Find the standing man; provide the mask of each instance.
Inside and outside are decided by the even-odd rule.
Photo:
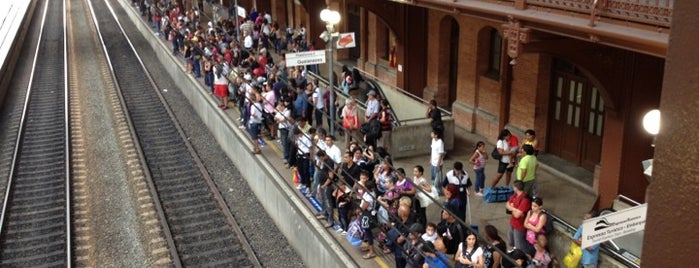
[[[443,192],[442,185],[440,185],[441,176],[442,172],[443,159],[445,154],[444,144],[440,136],[440,132],[433,129],[431,133],[431,154],[430,158],[431,170],[431,175],[432,183],[437,192],[439,196],[443,196]]]
[[[533,145],[526,144],[521,148],[525,154],[521,159],[517,168],[517,179],[523,182],[524,190],[528,197],[532,198],[537,196],[536,171],[538,168],[538,161],[534,153],[535,151]]]
[[[342,161],[342,152],[340,148],[336,145],[334,144],[335,138],[333,135],[328,135],[325,137],[325,141],[326,147],[327,147],[326,152],[329,158],[334,162],[336,166],[340,165]]]
[[[315,108],[314,112],[316,123],[316,128],[322,127],[322,123],[323,115],[325,112],[325,104],[323,91],[320,86],[316,85],[318,84],[317,80],[309,84],[313,88],[313,92],[311,96],[312,100],[312,104],[313,104]]]
[[[378,148],[376,143],[379,138],[381,134],[379,118],[380,106],[379,102],[376,98],[376,93],[373,89],[366,94],[368,98],[366,102],[365,122],[369,124],[369,129],[364,135],[364,141],[368,147],[370,147],[374,149]]]
[[[311,182],[309,165],[310,163],[310,154],[311,150],[312,142],[308,135],[304,134],[299,128],[294,129],[294,133],[296,137],[297,159],[296,164],[299,172],[300,178],[301,183],[296,187],[299,189],[306,189],[310,190]]]
[[[585,268],[597,268],[599,256],[599,252],[600,244],[596,244],[586,248],[582,248],[582,257],[580,261],[580,267]],[[581,246],[582,227],[582,223],[578,228],[576,232],[573,237],[575,243]],[[599,216],[598,211],[592,210],[587,213],[583,216],[583,221]]]
[[[526,230],[524,226],[524,223],[527,213],[531,207],[530,201],[523,190],[523,182],[518,180],[513,183],[515,193],[509,199],[506,204],[506,209],[508,214],[511,214],[510,221],[510,227],[508,233],[509,244],[518,249],[522,250],[526,248],[528,242],[525,239],[525,234]]]
[[[369,122],[373,119],[379,118],[378,117],[380,110],[380,104],[377,98],[376,97],[376,93],[374,90],[370,90],[367,94],[366,108],[365,121],[365,122]]]
[[[467,206],[468,199],[468,195],[470,195],[469,189],[472,185],[471,181],[468,174],[463,170],[463,163],[457,160],[453,165],[453,169],[446,173],[446,179],[442,183],[443,191],[446,189],[447,185],[452,184],[458,187],[458,196],[460,201],[464,208]],[[466,211],[459,211],[459,215],[464,221],[465,219]]]

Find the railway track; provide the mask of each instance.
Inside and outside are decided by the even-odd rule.
[[[170,250],[173,266],[217,266],[240,267],[261,267],[260,263],[213,182],[175,119],[130,41],[117,20],[109,1],[97,0],[88,0],[92,15],[115,80],[117,84],[117,90],[121,95],[123,109],[129,113],[126,117],[135,138],[138,156],[147,168],[145,175],[164,235]]]
[[[65,12],[65,1],[50,1],[44,0],[37,3],[42,16],[38,43],[35,53],[18,130],[4,196],[0,224],[0,266],[7,267],[71,267],[70,188],[69,184],[70,172],[70,148],[69,131],[67,71],[66,61],[67,55]]]

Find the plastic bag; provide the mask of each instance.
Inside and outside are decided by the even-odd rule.
[[[570,246],[568,253],[565,256],[563,260],[565,267],[570,268],[577,268],[581,259],[582,255],[582,249],[577,244],[573,242]]]

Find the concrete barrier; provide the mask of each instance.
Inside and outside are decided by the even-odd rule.
[[[1,44],[0,53],[0,58],[2,65],[0,68],[0,74],[2,74],[0,78],[0,106],[1,108],[8,90],[9,84],[13,77],[15,68],[22,49],[26,47],[24,44],[29,27],[30,27],[36,5],[36,1],[15,1],[12,7],[18,13],[8,13],[3,27],[7,27],[5,34],[8,38]]]
[[[244,178],[267,212],[295,250],[301,257],[306,265],[310,267],[358,267],[358,265],[315,218],[313,213],[306,207],[295,191],[285,182],[286,178],[277,173],[264,156],[250,154],[252,147],[250,139],[245,132],[237,128],[237,124],[218,107],[216,101],[209,95],[208,91],[192,76],[186,75],[181,63],[177,58],[171,55],[170,48],[157,36],[153,32],[147,24],[141,20],[140,15],[125,1],[117,1],[126,12],[129,20],[133,22],[152,47],[159,60],[177,84],[181,86],[179,89],[186,97],[202,121],[209,129],[223,150],[238,168]]]

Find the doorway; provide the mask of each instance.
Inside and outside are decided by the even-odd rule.
[[[596,165],[601,161],[602,138],[604,125],[604,101],[597,86],[593,85],[577,67],[563,60],[555,59],[553,63],[550,118],[548,145],[549,153],[556,155],[565,160],[580,166],[588,170],[593,171]]]

